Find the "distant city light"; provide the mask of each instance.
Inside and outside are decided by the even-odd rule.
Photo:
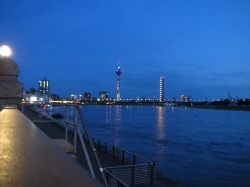
[[[35,96],[31,96],[30,99],[30,101],[37,101],[37,97]]]
[[[1,45],[0,51],[0,55],[6,57],[11,55],[11,51],[9,47],[5,45],[3,45],[2,47]]]

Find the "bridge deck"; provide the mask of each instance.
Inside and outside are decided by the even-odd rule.
[[[31,122],[29,119],[16,109],[3,109],[0,113],[0,186],[20,186],[18,187],[27,186],[34,186],[38,187],[43,186],[49,187],[51,186],[55,187],[58,186],[62,187],[71,186],[101,186],[101,184],[92,178],[88,172],[84,169],[61,149],[53,143],[53,141]]]

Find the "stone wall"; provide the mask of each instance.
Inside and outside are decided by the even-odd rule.
[[[18,81],[17,77],[19,76],[19,69],[17,65],[13,60],[7,58],[4,58],[0,59],[0,110],[2,110],[5,104],[6,105],[13,105],[13,104],[18,106],[18,109],[21,109],[21,105],[23,94],[23,85],[22,83]]]

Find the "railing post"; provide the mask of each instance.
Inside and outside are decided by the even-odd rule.
[[[105,141],[105,154],[107,154],[107,143]]]
[[[75,107],[74,113],[75,111],[74,116],[75,114],[74,125],[74,151],[76,154],[77,148],[77,124],[78,126],[77,121],[77,108]]]
[[[153,186],[154,178],[154,172],[155,162],[154,160],[152,164],[151,162],[151,183]]]
[[[115,148],[113,144],[112,149],[113,154],[112,155],[114,159],[115,157]]]
[[[136,157],[137,156],[133,155],[133,165],[137,164],[136,163]]]
[[[107,171],[106,174],[107,172],[106,181],[109,182],[109,175],[110,175]]]
[[[132,179],[131,183],[133,187],[134,185],[134,166],[132,166],[132,176],[131,181]]]
[[[65,140],[68,141],[68,105],[66,105],[66,121],[65,134]]]
[[[122,150],[122,162],[124,165],[124,150]]]

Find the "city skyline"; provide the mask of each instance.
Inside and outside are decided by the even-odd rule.
[[[200,1],[196,0],[186,1],[145,1],[85,2],[79,1],[69,2],[64,0],[59,3],[54,2],[34,1],[28,0],[24,2],[14,1],[0,1],[0,46],[7,45],[12,49],[12,54],[9,58],[13,59],[18,65],[20,69],[19,81],[24,83],[24,88],[36,87],[37,81],[43,77],[47,77],[51,82],[51,92],[67,98],[70,94],[82,94],[87,91],[96,96],[100,90],[107,90],[111,98],[116,98],[117,92],[117,77],[115,73],[118,58],[123,71],[121,82],[121,98],[159,98],[159,76],[165,77],[164,90],[166,99],[183,95],[191,95],[193,99],[207,100],[227,98],[228,91],[233,97],[250,98],[250,68],[250,56],[249,52],[250,44],[250,1]]]

